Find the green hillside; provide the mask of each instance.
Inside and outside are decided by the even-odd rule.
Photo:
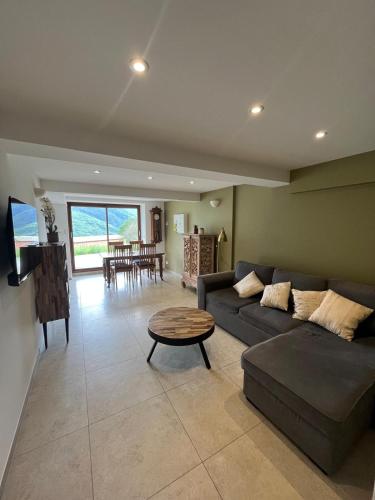
[[[104,208],[98,207],[86,207],[72,206],[72,218],[74,237],[94,236],[106,235],[106,212]],[[110,234],[123,234],[124,230],[129,231],[133,233],[135,228],[137,228],[137,212],[135,209],[125,208],[118,208],[114,209],[108,208],[108,228]]]

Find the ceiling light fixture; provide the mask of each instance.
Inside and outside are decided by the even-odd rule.
[[[221,201],[222,200],[216,199],[212,199],[214,200],[210,200],[210,202],[209,202],[211,206],[211,207],[216,208],[220,205]]]
[[[147,180],[153,180],[153,177],[151,176],[146,177],[149,179]]]
[[[147,72],[149,68],[149,64],[145,60],[140,58],[138,58],[130,60],[129,65],[130,68],[134,73],[139,74],[143,74]]]
[[[259,104],[251,106],[250,111],[251,114],[257,116],[255,115],[259,115],[264,110],[264,106]]]
[[[190,184],[192,185],[196,182],[193,180],[189,181]]]
[[[99,174],[102,172],[99,170],[94,170],[93,173],[95,174]]]
[[[317,139],[321,139],[325,137],[327,135],[327,131],[325,130],[321,130],[319,131],[315,134],[315,138]]]

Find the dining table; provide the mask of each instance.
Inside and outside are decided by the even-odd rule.
[[[103,272],[104,278],[107,284],[107,287],[110,288],[111,282],[111,263],[117,260],[121,260],[125,257],[120,256],[116,256],[111,253],[103,253],[101,255],[103,259]],[[152,256],[158,260],[159,266],[159,271],[160,279],[164,282],[163,273],[163,256],[166,254],[163,252],[158,252]],[[139,252],[135,252],[125,258],[134,261],[140,260],[141,256]],[[144,254],[142,257],[145,258]]]

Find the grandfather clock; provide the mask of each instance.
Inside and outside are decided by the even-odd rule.
[[[151,241],[154,243],[160,243],[162,240],[162,228],[161,217],[162,211],[159,207],[155,207],[150,210],[151,218]]]

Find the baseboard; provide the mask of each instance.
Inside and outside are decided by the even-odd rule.
[[[25,409],[29,394],[32,383],[36,369],[38,365],[41,352],[40,346],[39,346],[35,357],[34,364],[29,381],[28,386],[18,421],[15,433],[14,433],[12,445],[9,454],[2,478],[0,482],[0,499],[2,496],[3,492],[9,470],[12,459],[14,452],[15,445],[16,439]]]

